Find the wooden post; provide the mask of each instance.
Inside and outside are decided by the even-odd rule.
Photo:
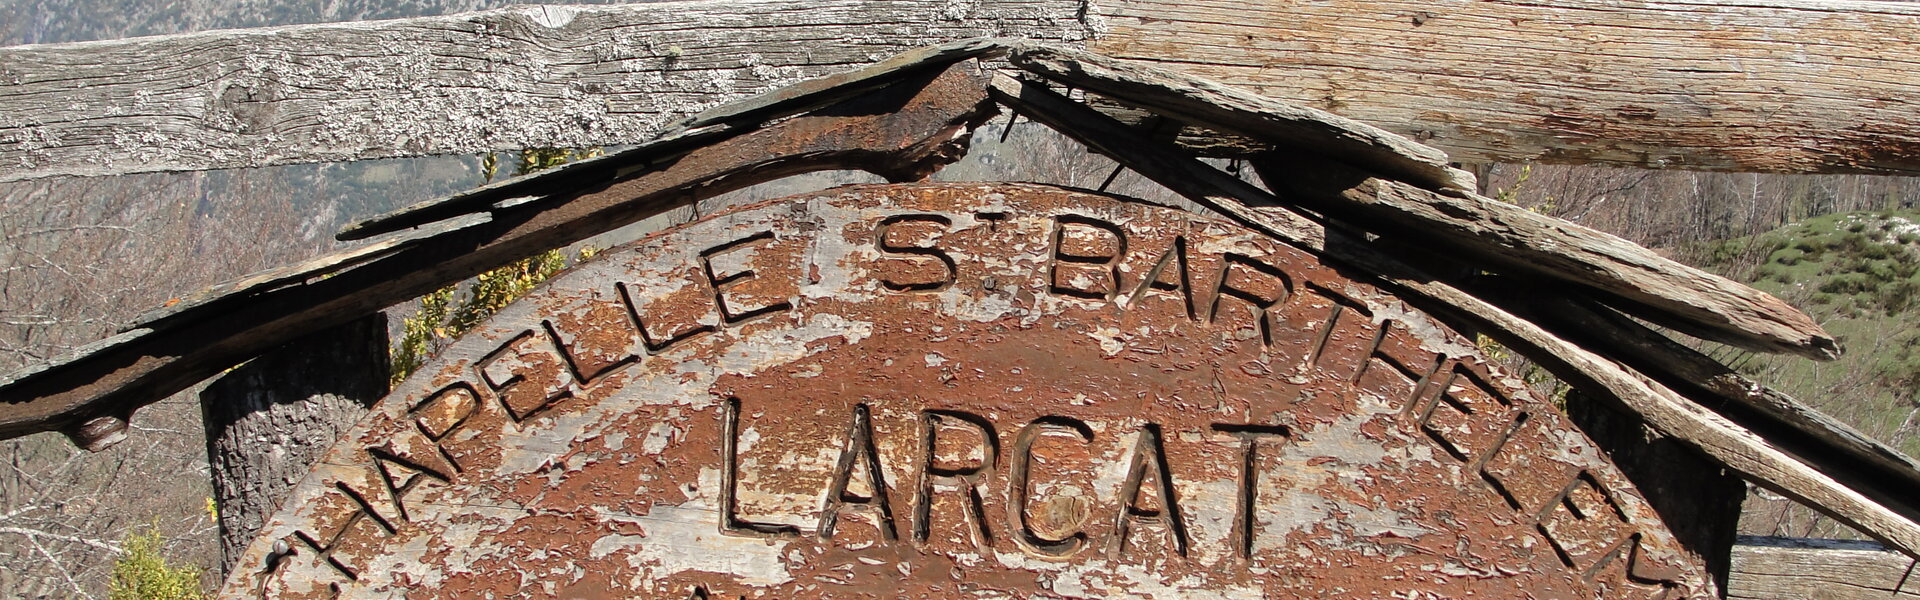
[[[200,394],[208,435],[208,456],[218,514],[223,555],[222,574],[233,568],[232,561],[318,457],[334,444],[389,388],[388,335],[385,314],[377,313],[290,342],[227,373]]]

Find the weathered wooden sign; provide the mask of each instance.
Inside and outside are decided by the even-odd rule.
[[[1244,228],[1177,210],[1091,193],[1021,183],[854,186],[783,199],[708,218],[608,252],[519,301],[405,382],[332,450],[235,565],[222,596],[309,597],[806,598],[810,597],[1285,598],[1708,598],[1714,588],[1637,492],[1558,411],[1492,368],[1469,341],[1342,269]]]

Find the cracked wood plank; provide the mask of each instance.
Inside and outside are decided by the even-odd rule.
[[[627,144],[653,138],[677,121],[724,103],[946,40],[1002,35],[1068,41],[1087,37],[1074,0],[993,0],[988,2],[815,0],[674,1],[591,7],[533,6],[415,19],[218,31],[122,40],[0,48],[0,182],[48,176],[199,170],[464,153],[533,147],[578,147]]]
[[[1820,462],[1820,468],[1902,514],[1920,518],[1920,462],[1776,390],[1762,386],[1709,357],[1611,309],[1589,302],[1518,291],[1524,287],[1508,282],[1473,286],[1472,292],[1512,308],[1524,318],[1540,323],[1559,335],[1638,370],[1700,402],[1800,456],[1825,455],[1835,459]]]
[[[1324,111],[1285,103],[1237,88],[1174,71],[1121,62],[1111,58],[1072,49],[1024,43],[1011,51],[1009,61],[1014,65],[1060,83],[1098,93],[1119,102],[1192,123],[1236,133],[1302,151],[1308,151],[1359,164],[1427,189],[1470,191],[1478,187],[1472,174],[1450,167],[1448,157],[1440,151],[1376,127]]]
[[[1832,460],[1830,456],[1797,457],[1758,435],[1636,371],[1554,335],[1535,324],[1411,265],[1352,233],[1326,227],[1290,211],[1281,200],[1260,189],[1133,132],[1111,118],[1043,88],[1000,75],[990,89],[995,98],[1036,121],[1046,123],[1179,194],[1257,230],[1297,246],[1364,269],[1427,310],[1469,324],[1535,360],[1577,388],[1641,416],[1654,429],[1696,449],[1757,484],[1807,504],[1911,556],[1920,556],[1920,525],[1804,461]],[[1402,253],[1423,251],[1401,247]]]
[[[1469,0],[1350,0],[1323,2],[1216,0],[1129,0],[1102,4],[1105,31],[1088,49],[1117,58],[1148,61],[1382,127],[1439,148],[1461,162],[1553,162],[1706,170],[1910,174],[1920,171],[1920,127],[1912,99],[1920,97],[1920,81],[1906,75],[1920,68],[1920,46],[1910,42],[1920,23],[1920,3],[1844,0],[1707,0],[1486,2]]]
[[[894,2],[747,0],[584,7],[522,7],[430,18],[210,32],[125,40],[0,48],[0,182],[48,176],[196,170],[549,147],[621,144],[651,138],[678,118],[787,83],[939,41],[994,35],[1075,43],[1102,54],[1163,65],[1372,124],[1435,146],[1463,162],[1536,161],[1715,170],[1910,174],[1920,170],[1920,140],[1911,98],[1920,97],[1920,84],[1903,75],[1920,67],[1920,46],[1903,42],[1920,24],[1920,4],[1854,0],[1681,0],[1605,5],[1564,0],[1520,4],[1470,1],[1354,0],[1329,3],[1223,0],[898,0]]]
[[[978,63],[965,63],[940,72],[909,77],[881,92],[864,95],[694,152],[665,164],[631,164],[616,179],[500,207],[462,227],[434,228],[368,259],[314,261],[312,277],[280,273],[258,280],[295,282],[268,290],[265,284],[237,286],[235,293],[211,299],[55,364],[0,382],[0,438],[62,428],[80,445],[95,449],[119,437],[131,412],[266,350],[310,332],[347,321],[523,257],[578,241],[698,200],[789,175],[818,170],[861,169],[897,180],[917,179],[958,158],[972,128],[992,116]]]
[[[1464,252],[1480,263],[1576,284],[1626,301],[1635,314],[1699,337],[1759,351],[1789,353],[1821,360],[1836,359],[1842,351],[1837,340],[1805,313],[1765,292],[1663,257],[1620,237],[1467,192],[1440,194],[1311,156],[1309,150],[1290,150],[1252,163],[1269,187],[1311,209],[1370,231],[1400,235],[1453,251]]]
[[[1813,598],[1824,600],[1887,600],[1920,599],[1920,573],[1916,573],[1914,559],[1871,542],[1851,540],[1831,540],[1766,537],[1743,537],[1733,551],[1733,564],[1725,596],[1730,600],[1797,600]]]

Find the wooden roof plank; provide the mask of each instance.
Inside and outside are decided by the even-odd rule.
[[[1633,313],[1699,337],[1764,352],[1787,353],[1822,360],[1836,359],[1843,351],[1836,339],[1802,311],[1770,294],[1664,257],[1617,236],[1472,193],[1436,193],[1341,164],[1329,162],[1298,150],[1253,162],[1263,179],[1286,199],[1335,219],[1471,255],[1469,262],[1489,268],[1534,274],[1585,287],[1631,304]]]
[[[1597,303],[1553,294],[1537,294],[1538,287],[1506,282],[1471,286],[1472,293],[1491,299],[1519,315],[1540,324],[1564,338],[1635,369],[1705,405],[1799,456],[1832,456],[1811,463],[1839,478],[1859,482],[1861,491],[1907,515],[1920,515],[1920,463],[1902,452],[1804,404],[1786,394],[1747,379],[1733,369],[1618,312]]]
[[[518,196],[530,197],[562,191],[555,186],[586,187],[616,176],[619,170],[679,158],[695,148],[759,128],[768,120],[782,118],[836,102],[892,84],[905,74],[941,68],[959,61],[1003,51],[1006,44],[990,38],[972,38],[904,52],[867,66],[812,79],[702,112],[680,123],[656,139],[603,156],[572,162],[535,174],[509,179],[445,198],[414,205],[348,225],[336,236],[341,240],[364,239],[441,219],[488,209],[488,205]]]
[[[1758,484],[1804,502],[1912,556],[1920,556],[1920,524],[1857,491],[1863,482],[1841,481],[1804,461],[1836,460],[1831,455],[1795,457],[1765,439],[1635,371],[1549,333],[1541,327],[1371,247],[1353,234],[1325,227],[1289,211],[1283,200],[1131,130],[1101,113],[1041,87],[1002,75],[993,81],[993,96],[1023,115],[1054,127],[1181,195],[1283,241],[1374,273],[1410,301],[1442,315],[1468,322],[1545,365],[1558,376],[1591,393],[1604,395],[1645,419],[1655,429],[1697,449]]]
[[[1787,352],[1819,359],[1835,359],[1840,351],[1837,341],[1803,312],[1766,293],[1660,256],[1616,236],[1477,195],[1472,176],[1448,166],[1443,153],[1371,126],[1325,112],[1292,105],[1190,75],[1126,63],[1080,51],[1023,43],[1009,52],[1010,63],[1049,79],[1203,126],[1248,136],[1273,145],[1280,159],[1256,160],[1253,164],[1286,199],[1333,218],[1361,223],[1369,229],[1403,234],[1468,253],[1487,264],[1546,276],[1617,296],[1649,308],[1641,313],[1704,337],[1762,351]]]
[[[673,162],[635,167],[617,180],[495,210],[485,222],[410,238],[390,251],[324,278],[279,274],[259,278],[261,284],[237,286],[233,292],[167,317],[164,328],[132,331],[88,353],[17,376],[0,388],[0,439],[51,429],[67,430],[83,447],[119,433],[116,427],[86,427],[90,422],[123,423],[131,411],[190,386],[203,378],[312,331],[352,319],[464,279],[504,263],[587,238],[700,199],[798,173],[834,169],[862,169],[903,181],[919,178],[962,155],[953,146],[994,112],[984,93],[985,80],[977,65],[961,64],[936,73],[905,76],[893,86],[694,151]],[[351,261],[320,260],[323,270]]]
[[[1180,72],[1125,62],[1074,49],[1028,43],[1015,46],[1008,57],[1010,64],[1064,84],[1104,95],[1112,100],[1205,126],[1364,165],[1389,176],[1433,191],[1452,189],[1468,193],[1478,187],[1472,174],[1449,166],[1448,156],[1439,150],[1376,127],[1321,110],[1285,103],[1241,89]]]

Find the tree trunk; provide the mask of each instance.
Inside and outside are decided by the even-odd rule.
[[[306,336],[250,361],[223,376],[200,394],[208,433],[208,454],[218,511],[223,561],[222,575],[236,567],[229,562],[241,552],[315,461],[389,389],[388,331],[384,313],[375,314]]]

